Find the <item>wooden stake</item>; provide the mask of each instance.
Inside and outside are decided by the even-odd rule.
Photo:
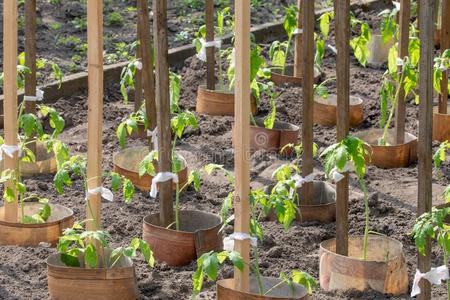
[[[407,56],[409,56],[408,52],[409,40],[409,30],[411,11],[411,5],[410,0],[401,0],[400,5],[400,16],[399,29],[400,33],[399,42],[399,56],[402,60]],[[396,128],[396,145],[404,144],[405,134],[406,108],[405,94],[404,92],[403,83],[401,83],[402,88],[400,89],[399,98],[397,105],[396,112],[396,122],[395,120]]]
[[[25,74],[25,96],[36,96],[37,79],[36,74],[36,55],[37,49],[36,42],[36,20],[37,16],[36,11],[36,0],[26,0],[25,3],[25,65],[30,69],[30,73]],[[25,112],[29,114],[36,114],[36,102],[32,101],[27,101],[24,103],[25,107]],[[27,147],[36,155],[36,144],[34,142],[27,145]],[[34,136],[30,138],[34,141]]]
[[[135,75],[135,79],[134,100],[134,110],[136,113],[140,109],[142,105],[143,93],[143,77],[142,70],[138,69],[137,68]],[[143,22],[139,21],[140,16],[139,9],[139,0],[138,2],[138,8],[137,6],[138,12],[137,33],[137,39],[139,43],[136,48],[136,59],[143,61],[142,60],[141,39],[142,34],[141,31],[142,23]]]
[[[433,17],[434,7],[436,4],[436,0],[420,0],[420,10],[419,14],[420,24],[420,38],[421,42],[420,49],[420,77],[419,81],[420,87],[419,125],[418,164],[418,196],[418,216],[431,211],[432,207],[432,129],[433,107],[433,63],[434,47],[433,34],[434,26]],[[425,252],[425,256],[418,254],[418,269],[423,273],[429,272],[431,265],[431,241],[428,240]],[[421,292],[417,299],[423,300],[427,300],[431,299],[431,284],[426,280],[421,280],[420,284]]]
[[[313,116],[314,94],[314,32],[315,20],[314,1],[303,1],[302,12],[303,10],[303,24],[302,28],[304,29],[303,38],[305,42],[303,45],[303,70],[303,108],[302,131],[302,142],[303,146],[302,161],[302,170],[303,178],[314,172],[313,147]],[[313,183],[305,183],[303,186],[303,194],[302,200],[304,204],[311,204],[313,192]]]
[[[217,48],[213,47],[206,48],[207,68],[207,90],[215,90],[215,52]],[[215,37],[214,29],[215,31],[214,22],[214,0],[206,0],[205,4],[206,12],[205,10],[206,15],[205,20],[206,18],[206,42],[210,42],[214,41]]]
[[[335,4],[336,12],[336,39],[337,57],[336,61],[337,89],[337,138],[339,142],[349,134],[349,110],[350,88],[350,55],[349,51],[350,29],[350,0],[336,0]],[[337,183],[336,216],[336,253],[342,255],[348,256],[348,198],[349,200],[348,174],[346,174],[344,179]]]
[[[442,18],[441,35],[440,47],[442,52],[450,48],[450,0],[442,0],[442,9],[441,20]],[[439,98],[439,113],[444,114],[448,114],[448,72],[443,72],[443,77],[441,83],[441,94]]]
[[[302,42],[303,44],[304,33],[300,33],[295,36],[295,42],[294,63],[294,77],[301,77],[302,73],[302,59],[303,55],[302,52],[304,48],[303,47]],[[303,19],[303,15],[302,11],[305,9],[302,7],[302,0],[297,0],[297,6],[298,10],[297,19],[297,28],[302,29],[304,28],[303,23],[304,23]],[[303,1],[304,2],[313,2],[314,5],[314,1]],[[313,44],[314,42],[314,36],[313,38]]]
[[[17,74],[17,40],[18,31],[17,20],[18,16],[17,9],[17,0],[11,0],[3,2],[3,49],[4,87],[4,99],[3,103],[4,109],[4,123],[5,145],[14,146],[18,144],[17,133],[18,135],[17,116],[17,84],[16,80]],[[18,222],[18,205],[16,196],[15,201],[11,203],[5,202],[5,221],[14,222]],[[3,154],[4,164],[5,169],[15,170],[18,176],[18,154],[16,151],[12,158],[7,155]],[[9,187],[15,191],[14,184],[10,181],[5,184],[5,188]]]
[[[143,75],[143,83],[145,103],[147,117],[149,121],[149,129],[153,130],[156,126],[157,118],[156,114],[155,91],[154,61],[152,43],[151,38],[149,13],[147,0],[138,0],[139,10],[140,37],[140,45],[143,69],[142,71]]]
[[[158,1],[153,1],[154,9],[154,18],[153,22],[154,26],[154,35],[156,59],[156,76],[157,120],[158,131],[159,153],[158,162],[159,172],[171,172],[171,138],[170,115],[169,77],[168,50],[167,25],[167,0],[160,0]],[[165,227],[173,223],[174,219],[172,187],[172,181],[168,181],[160,184],[159,192],[160,204],[160,226]]]
[[[96,0],[88,0],[87,5],[88,43],[88,158],[87,167],[88,189],[94,189],[102,186],[102,150],[103,102],[103,2]],[[92,221],[87,222],[87,230],[99,230],[101,227],[101,195],[98,193],[88,195],[87,214],[87,219]]]
[[[236,184],[234,208],[235,210],[235,232],[245,233],[249,233],[250,213],[249,197],[250,187],[250,164],[249,160],[250,146],[250,122],[249,118],[250,114],[250,39],[250,6],[249,1],[240,0],[235,2],[235,18],[236,22],[235,37],[235,65],[237,66],[235,72],[235,130],[235,170]],[[235,240],[235,250],[239,252],[246,263],[243,273],[235,268],[234,277],[235,290],[241,291],[245,292],[249,290],[249,270],[248,265],[250,261],[250,240]]]

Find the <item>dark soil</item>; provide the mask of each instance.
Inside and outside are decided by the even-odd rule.
[[[384,170],[373,167],[368,168],[367,182],[370,190],[370,229],[402,241],[411,283],[416,267],[417,255],[413,241],[408,235],[415,221],[417,202],[417,164],[407,168]],[[335,224],[295,223],[287,232],[277,223],[266,221],[264,225],[265,239],[259,246],[261,254],[261,270],[263,275],[279,277],[280,272],[295,269],[307,271],[318,280],[318,251],[320,242],[335,237]],[[0,299],[48,299],[45,259],[56,250],[43,247],[34,248],[0,247]],[[213,117],[199,115],[199,129],[187,133],[176,149],[185,156],[191,171],[208,163],[221,164],[233,171],[233,151],[231,145],[231,128],[233,117]],[[195,266],[195,261],[186,267],[174,268],[158,263],[154,269],[148,269],[141,260],[135,260],[141,299],[189,299],[191,291],[191,279]],[[112,203],[105,203],[102,208],[103,227],[113,236],[113,246],[126,245],[133,237],[142,235],[142,220],[144,216],[158,211],[158,201],[150,198],[147,193],[137,193],[133,204],[127,205],[119,199]],[[364,99],[365,122],[356,131],[378,126],[379,109],[378,96],[381,75],[384,71],[380,69],[364,69],[352,61],[351,72],[351,93]],[[69,144],[74,153],[85,153],[87,140],[87,105],[85,93],[66,99],[60,99],[54,106],[64,113],[68,126],[61,138]],[[105,109],[103,142],[104,170],[112,170],[112,155],[120,150],[114,133],[119,121],[132,109],[122,104],[118,87],[114,86],[105,92]],[[183,193],[181,199],[182,208],[218,212],[225,197],[232,188],[221,175],[205,177],[199,194],[190,189]],[[54,203],[62,204],[73,209],[78,220],[84,219],[85,203],[85,194],[80,180],[75,180],[74,185],[64,196],[57,195],[52,184],[52,176],[44,175],[24,180],[30,190],[47,196]],[[205,65],[194,57],[186,61],[185,66],[180,72],[183,77],[183,84],[181,106],[195,112],[197,86],[205,79]],[[302,126],[302,93],[299,87],[278,88],[280,95],[277,106],[277,119]],[[252,156],[252,187],[261,187],[272,183],[271,174],[279,165],[286,162],[273,153],[257,152]],[[363,233],[364,221],[362,196],[355,180],[351,180],[350,223],[350,234],[358,235]],[[325,292],[318,289],[311,299],[411,299],[408,295],[390,297],[372,291],[364,292]],[[321,149],[335,142],[336,129],[315,125],[314,130],[315,141]],[[418,107],[408,101],[407,110],[407,131],[418,136]],[[434,181],[435,204],[442,203],[439,196],[444,187],[450,183],[449,173]],[[327,78],[334,76],[334,57],[327,53],[324,70]],[[207,281],[201,299],[215,299],[215,284]],[[446,299],[444,286],[434,287],[432,299]],[[442,258],[437,248],[433,248],[433,266],[442,265]],[[265,116],[269,111],[268,99],[263,99],[258,116]],[[232,268],[226,265],[220,272],[220,278],[232,277]],[[323,174],[321,161],[316,161],[317,172]],[[139,141],[132,141],[129,145],[144,144]],[[225,232],[230,233],[233,227],[229,226]]]

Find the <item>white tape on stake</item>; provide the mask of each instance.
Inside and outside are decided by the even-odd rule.
[[[0,146],[0,161],[4,160],[3,159],[3,154],[5,154],[11,158],[13,158],[14,154],[14,153],[19,152],[19,156],[20,156],[20,152],[21,150],[19,146],[15,145],[8,145],[4,144]]]
[[[302,175],[296,174],[291,178],[295,181],[295,186],[298,188],[302,187],[304,183],[308,183],[313,182],[314,178],[315,180],[316,174],[310,174],[305,177],[300,176]]]
[[[152,132],[152,130],[147,130],[147,137],[150,137],[153,144],[153,150],[157,150],[159,149],[158,140],[158,130],[156,126],[155,128]]]
[[[293,31],[293,35],[299,35],[303,34],[303,29],[301,28],[296,28],[294,32]]]
[[[243,241],[244,240],[250,240],[251,246],[256,247],[257,245],[257,238],[255,237],[250,236],[250,234],[246,233],[239,232],[235,232],[229,236],[224,238],[223,242],[223,246],[224,250],[229,251],[233,251],[234,249],[234,241],[237,240]]]
[[[90,189],[87,192],[87,196],[91,195],[95,195],[100,193],[102,198],[110,202],[113,202],[114,198],[114,196],[111,190],[108,189],[103,187],[96,187],[98,188]]]
[[[33,102],[39,102],[43,100],[44,96],[44,91],[40,90],[41,89],[36,89],[36,96],[24,96],[24,101]]]
[[[355,168],[353,161],[349,161],[344,167],[343,169],[337,169],[336,167],[331,170],[330,175],[331,179],[336,183],[340,181],[345,178],[345,177],[346,176],[341,173],[352,172],[356,169]]]
[[[222,45],[222,41],[220,40],[216,40],[207,42],[203,39],[200,39],[201,44],[202,46],[197,56],[200,60],[206,62],[207,58],[206,57],[206,48],[209,48],[214,47],[218,49],[220,49]]]
[[[158,192],[157,187],[157,183],[167,182],[167,181],[171,180],[175,183],[178,183],[179,181],[177,174],[176,174],[169,172],[162,172],[160,173],[159,173],[154,177],[152,181],[150,195],[152,198],[156,198]]]
[[[436,268],[431,268],[431,270],[430,271],[426,273],[422,273],[418,270],[416,270],[416,273],[414,278],[413,285],[411,293],[411,297],[415,297],[415,296],[420,294],[421,290],[419,286],[420,279],[424,279],[428,280],[431,284],[437,285],[441,285],[442,281],[448,280],[450,279],[448,266],[444,265]]]

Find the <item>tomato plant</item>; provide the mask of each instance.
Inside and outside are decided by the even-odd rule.
[[[114,268],[123,257],[133,258],[137,256],[137,251],[141,252],[145,260],[150,267],[154,266],[155,260],[152,251],[149,246],[145,241],[138,238],[134,238],[127,247],[119,247],[112,250],[109,256],[104,254],[110,249],[110,243],[111,237],[107,232],[99,230],[95,231],[86,231],[81,223],[77,223],[71,228],[65,229],[57,244],[57,250],[60,255],[62,261],[67,267],[100,268],[104,268],[109,269]]]
[[[368,190],[364,178],[366,174],[366,158],[370,156],[370,152],[367,150],[370,146],[360,139],[349,135],[340,142],[330,146],[323,151],[320,156],[325,158],[325,172],[328,178],[332,178],[337,182],[343,175],[340,173],[354,172],[357,177],[359,185],[364,195],[365,217],[365,224],[363,246],[363,259],[367,261],[368,253],[369,215]]]

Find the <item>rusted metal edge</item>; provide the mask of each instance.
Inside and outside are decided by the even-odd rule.
[[[44,102],[48,103],[52,103],[63,97],[69,97],[79,92],[87,89],[88,81],[88,72],[81,72],[75,74],[69,75],[64,78],[60,87],[57,81],[38,87],[45,92]],[[286,36],[282,22],[273,22],[252,27],[251,32],[255,38],[256,42],[260,43],[285,38]],[[186,59],[196,54],[194,45],[186,45],[169,50],[169,63],[171,67],[181,67]],[[115,64],[104,66],[104,76],[105,88],[119,82],[122,69],[129,63],[127,62],[121,62]],[[351,9],[354,10],[358,8],[367,11],[379,9],[388,6],[391,1],[383,0],[356,0],[351,5]],[[332,8],[321,9],[316,11],[316,17],[328,11],[332,10]],[[230,44],[232,35],[228,35],[222,40],[224,44]],[[24,93],[22,90],[18,92],[19,101],[22,101]],[[4,96],[0,94],[0,101],[3,102]]]

